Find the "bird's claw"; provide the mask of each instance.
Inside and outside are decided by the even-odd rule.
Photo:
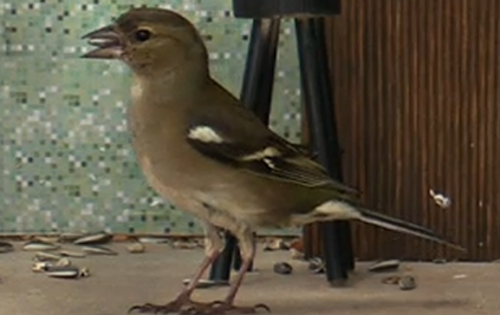
[[[220,314],[211,312],[211,310],[217,309],[219,312],[219,307],[225,303],[219,300],[207,303],[199,302],[188,300],[184,302],[181,300],[175,300],[171,302],[164,305],[158,305],[150,303],[146,303],[142,305],[135,305],[131,307],[128,311],[128,313],[135,312],[141,313],[158,314],[163,314],[176,313],[179,315],[187,315],[216,314]]]
[[[190,307],[180,312],[179,315],[192,315],[205,314],[205,311],[212,308],[216,306],[216,305],[223,304],[223,302],[218,300],[215,301],[207,303],[196,302],[192,302]]]
[[[260,303],[253,306],[237,306],[233,305],[220,301],[213,301],[215,302],[208,303],[201,305],[194,305],[186,310],[180,313],[182,315],[226,315],[227,313],[238,314],[255,314],[260,309],[270,312],[271,310],[267,305]]]
[[[178,312],[182,306],[177,303],[172,302],[165,305],[157,305],[149,303],[146,303],[142,305],[135,305],[129,308],[128,313],[134,312],[135,311],[139,313],[161,314],[166,314],[176,312]]]
[[[265,304],[261,303],[257,303],[259,304],[254,305],[254,309],[256,310],[261,309],[265,310],[267,312],[271,312],[271,311],[270,307]]]

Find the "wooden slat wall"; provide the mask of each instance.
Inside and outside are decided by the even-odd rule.
[[[410,259],[458,258],[466,260],[492,260],[500,257],[500,15],[500,0],[345,0],[342,4],[342,14],[328,21],[328,38],[341,144],[345,152],[343,159],[346,182],[359,188],[363,193],[365,203],[386,212],[435,229],[468,248],[468,254],[462,255],[438,245],[359,224],[353,225],[356,256],[361,259],[372,259],[394,257]],[[430,188],[445,192],[452,200],[451,207],[444,209],[437,207],[429,196]]]

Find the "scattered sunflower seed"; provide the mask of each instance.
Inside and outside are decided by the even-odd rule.
[[[55,264],[55,266],[60,267],[66,267],[71,265],[71,261],[67,258],[62,258],[58,260]]]
[[[291,274],[293,270],[293,269],[291,265],[285,262],[279,262],[275,264],[274,263],[273,270],[274,272],[279,274],[286,275]]]
[[[90,275],[90,270],[88,268],[84,267],[82,268],[80,268],[79,277],[85,278],[83,277],[89,277]]]
[[[294,248],[290,248],[290,250],[289,251],[292,259],[296,259],[300,260],[304,259],[304,253]]]
[[[301,252],[305,251],[304,250],[304,247],[303,240],[299,238],[290,242],[289,247],[292,248],[293,248]]]
[[[170,240],[166,237],[158,236],[149,236],[147,237],[139,237],[138,240],[141,243],[148,243],[153,244],[168,243],[169,241]]]
[[[193,249],[201,247],[199,246],[201,245],[197,242],[193,240],[177,240],[172,243],[172,247],[176,249]]]
[[[44,252],[36,252],[34,258],[32,259],[39,262],[48,261],[56,261],[62,258],[62,256],[58,254],[54,253]]]
[[[67,257],[78,258],[82,258],[86,257],[86,254],[82,252],[78,252],[72,251],[63,250],[59,252],[61,256]]]
[[[393,285],[398,284],[401,279],[401,277],[399,276],[389,276],[382,279],[382,283],[387,284]]]
[[[60,248],[60,246],[56,244],[52,243],[48,243],[39,241],[29,241],[23,246],[23,250],[28,251],[47,251],[56,250]]]
[[[143,253],[145,250],[145,245],[139,242],[135,242],[127,245],[127,250],[131,253]]]
[[[324,263],[322,259],[318,257],[314,257],[310,259],[309,258],[309,262],[308,269],[312,271],[313,273],[317,274],[322,273],[325,271],[325,267]]]
[[[412,290],[416,288],[416,281],[414,277],[407,275],[404,276],[403,275],[399,281],[398,280],[398,285],[400,289],[405,291],[408,290]]]
[[[264,246],[263,250],[266,251],[283,250],[287,250],[290,248],[289,247],[285,242],[283,239],[279,238],[271,238],[273,239],[269,239]]]
[[[12,244],[7,242],[0,242],[0,253],[5,253],[10,252],[14,250],[14,248]]]
[[[82,277],[88,277],[90,273],[88,269],[86,268],[79,268],[75,266],[69,266],[65,267],[52,267],[48,268],[45,272],[49,277],[64,278],[72,279]]]
[[[73,243],[77,245],[101,244],[107,243],[112,239],[112,235],[103,231],[99,232],[85,235],[75,240]]]
[[[437,205],[442,208],[446,208],[450,207],[451,203],[451,199],[443,194],[439,193],[438,193],[432,189],[430,189],[429,192],[429,194],[434,201],[436,205]]]
[[[60,236],[60,242],[72,242],[82,237],[83,236],[82,233],[62,233]]]
[[[82,250],[87,253],[89,254],[100,255],[117,255],[117,252],[116,252],[111,249],[101,246],[94,245],[92,246],[86,246],[82,247]]]
[[[41,262],[35,262],[32,267],[32,271],[35,272],[42,272],[46,271],[51,267],[53,267],[53,263],[48,261],[43,261]]]
[[[60,237],[58,236],[37,236],[32,240],[37,241],[38,241],[46,243],[57,243],[59,241]]]
[[[385,272],[394,271],[398,269],[400,265],[400,261],[398,260],[386,260],[388,261],[384,261],[376,263],[367,269],[370,271],[373,272]]]

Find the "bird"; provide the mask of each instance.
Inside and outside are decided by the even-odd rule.
[[[212,77],[209,68],[208,50],[198,30],[188,18],[172,10],[153,7],[131,8],[123,13],[112,23],[90,32],[82,37],[93,48],[80,57],[90,59],[119,60],[128,67],[132,78],[130,92],[131,104],[128,108],[128,126],[131,136],[131,143],[138,163],[149,185],[162,197],[200,220],[204,229],[205,241],[204,259],[190,281],[173,300],[164,304],[145,303],[132,306],[129,310],[144,313],[216,314],[237,313],[253,313],[270,307],[263,304],[244,306],[234,303],[238,290],[256,254],[255,229],[262,227],[282,228],[329,220],[357,220],[391,230],[409,234],[462,250],[463,248],[424,227],[368,209],[361,203],[358,190],[333,179],[321,164],[313,159],[303,148],[288,141],[269,128],[238,99]],[[239,241],[242,264],[223,300],[211,302],[194,301],[191,296],[199,280],[216,259],[223,248],[220,230],[230,231]]]

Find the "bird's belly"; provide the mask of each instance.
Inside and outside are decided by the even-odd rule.
[[[228,220],[241,222],[254,227],[280,226],[285,224],[280,221],[287,221],[288,217],[283,211],[273,211],[276,205],[269,204],[269,193],[257,192],[248,188],[245,175],[238,174],[227,169],[223,168],[210,174],[198,171],[194,172],[192,168],[179,168],[174,165],[156,165],[147,155],[143,154],[139,158],[139,163],[150,186],[164,198],[182,210],[209,222],[218,221],[222,217]]]
[[[282,188],[282,183],[268,182],[266,178],[262,178],[254,175],[243,175],[239,174],[232,179],[225,182],[220,182],[197,192],[196,199],[208,204],[220,211],[228,213],[237,220],[245,222],[250,226],[255,227],[268,227],[273,228],[289,226],[295,206],[293,192]]]
[[[169,168],[154,166],[149,157],[143,154],[139,156],[138,161],[144,175],[149,185],[162,197],[167,201],[184,211],[201,218],[205,218],[202,207],[193,197],[193,191],[191,187],[183,185],[182,181],[175,170],[168,172]]]

